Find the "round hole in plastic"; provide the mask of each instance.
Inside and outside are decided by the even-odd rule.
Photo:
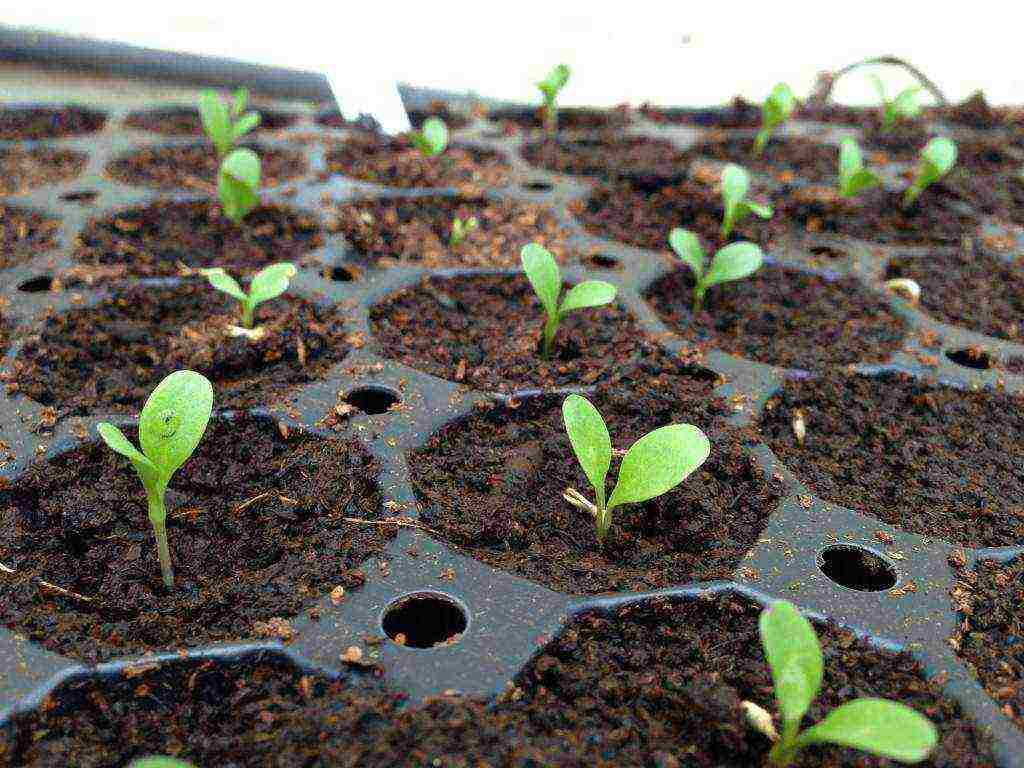
[[[825,548],[818,556],[818,567],[831,581],[853,590],[876,592],[890,589],[897,584],[897,576],[896,569],[888,560],[866,548],[850,545],[834,545]]]
[[[29,293],[48,292],[52,289],[54,279],[52,275],[41,275],[25,281],[18,285],[18,291]]]
[[[382,620],[382,627],[386,635],[398,644],[413,648],[432,648],[456,644],[468,626],[466,610],[453,599],[440,593],[422,592],[407,595],[395,600],[385,609]]]
[[[394,405],[400,402],[400,397],[395,392],[383,387],[366,386],[352,390],[345,398],[345,402],[363,412],[369,414],[381,414],[386,412]]]
[[[966,348],[957,350],[946,352],[947,359],[961,366],[979,370],[989,370],[992,366],[992,360],[989,354],[983,350],[975,348]]]

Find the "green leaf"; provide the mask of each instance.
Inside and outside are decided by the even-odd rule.
[[[839,164],[840,176],[843,179],[851,177],[863,167],[862,153],[855,139],[848,137],[841,140]]]
[[[842,194],[848,198],[854,196],[866,189],[880,185],[881,181],[878,175],[867,169],[861,169],[846,181]]]
[[[850,747],[906,763],[915,763],[924,760],[937,747],[938,735],[935,727],[925,716],[902,704],[878,698],[864,698],[849,702],[833,710],[819,723],[797,736],[796,743],[799,747],[824,743]]]
[[[134,760],[129,764],[128,768],[195,768],[194,764],[174,758],[165,756],[148,756]]]
[[[877,74],[873,73],[868,75],[872,81],[880,99],[883,104],[888,104],[886,90],[883,82]]]
[[[639,503],[663,494],[672,489],[703,464],[710,454],[710,441],[698,427],[688,424],[672,424],[654,430],[638,440],[629,448],[620,465],[617,482],[608,503],[608,509],[624,503]]]
[[[259,303],[278,297],[288,289],[290,281],[297,273],[296,265],[289,263],[276,263],[265,268],[256,274],[252,279],[250,286],[250,299],[254,308]]]
[[[217,93],[207,90],[200,95],[199,102],[199,107],[201,119],[205,133],[214,145],[218,156],[223,157],[231,149],[232,137],[231,119],[228,108],[224,101]]]
[[[419,135],[419,139],[416,143],[421,152],[428,156],[435,156],[441,154],[447,146],[449,139],[449,132],[447,126],[440,118],[430,117],[424,122],[422,130]]]
[[[739,206],[742,212],[739,218],[745,217],[748,213],[752,213],[762,219],[768,219],[772,217],[773,213],[773,207],[753,201],[745,200]]]
[[[722,248],[714,255],[709,270],[701,283],[706,287],[747,277],[757,271],[763,263],[763,254],[761,248],[755,244],[748,242],[736,242]]]
[[[246,134],[255,129],[260,124],[261,118],[260,114],[256,112],[248,112],[239,118],[232,127],[232,141],[236,141]]]
[[[158,473],[157,467],[151,461],[132,444],[119,428],[112,424],[106,422],[102,422],[97,425],[97,430],[100,436],[109,448],[135,463],[143,465],[153,472]]]
[[[721,175],[722,195],[726,206],[734,206],[743,201],[749,191],[750,181],[749,173],[743,168],[734,164],[729,164],[723,170]]]
[[[790,602],[776,601],[761,614],[759,625],[763,648],[772,674],[777,702],[784,722],[798,724],[820,689],[823,670],[822,652],[815,632],[812,626]]]
[[[918,116],[921,112],[922,108],[917,97],[922,88],[918,87],[910,87],[899,93],[892,103],[893,110],[896,114],[904,119],[912,119]]]
[[[542,246],[536,243],[524,245],[520,252],[522,265],[529,281],[549,316],[556,317],[558,313],[558,300],[562,283],[559,268],[552,254]]]
[[[161,381],[150,395],[143,408],[139,420],[139,434],[142,451],[159,470],[165,483],[191,455],[206,431],[212,410],[213,392],[211,383],[202,375],[193,371],[184,370],[174,372]]]
[[[692,232],[681,228],[675,228],[670,231],[669,240],[670,245],[680,259],[690,267],[698,281],[703,277],[705,265],[705,255],[698,236]]]
[[[582,396],[571,393],[563,402],[562,411],[565,428],[574,452],[585,474],[596,492],[599,504],[603,506],[605,494],[605,483],[611,460],[611,441],[605,422],[595,406]]]
[[[578,284],[567,292],[559,309],[559,315],[563,316],[568,313],[580,309],[601,306],[611,303],[615,299],[616,293],[616,287],[608,282],[596,280],[590,280]]]
[[[248,102],[249,94],[249,90],[243,87],[237,89],[233,95],[232,108],[232,115],[237,119],[245,109]]]
[[[247,301],[248,297],[239,285],[236,280],[226,273],[225,269],[217,267],[218,268],[208,268],[199,270],[201,275],[205,276],[213,287],[243,302]]]
[[[922,151],[922,158],[926,164],[931,166],[933,176],[930,181],[936,180],[950,171],[955,164],[957,157],[957,147],[954,141],[945,137],[937,137],[930,140]]]
[[[543,80],[537,83],[537,87],[542,91],[549,100],[553,100],[557,93],[565,87],[570,76],[570,68],[565,64],[559,64],[551,70]]]
[[[762,106],[762,121],[767,128],[774,128],[789,118],[795,106],[796,102],[794,95],[788,85],[784,83],[778,83],[773,89],[768,98]]]
[[[239,223],[259,203],[260,163],[258,156],[251,149],[243,148],[232,151],[222,162],[218,178],[218,191],[225,213],[232,221]]]

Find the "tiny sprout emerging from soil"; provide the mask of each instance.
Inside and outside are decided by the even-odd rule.
[[[886,281],[885,286],[889,290],[907,298],[911,303],[915,303],[919,300],[921,293],[920,285],[914,280],[909,278],[894,278]]]
[[[128,458],[142,481],[147,497],[149,518],[155,535],[164,583],[169,588],[173,587],[174,579],[166,532],[165,492],[172,476],[191,456],[204,434],[212,412],[213,394],[212,385],[204,376],[193,371],[175,371],[160,382],[144,404],[139,420],[139,439],[141,450],[137,449],[115,425],[104,422],[96,427],[101,437],[110,449]]]
[[[840,194],[844,197],[851,198],[863,191],[880,184],[880,179],[874,172],[864,167],[861,150],[854,138],[846,137],[841,142],[839,164],[839,186]]]
[[[718,250],[712,259],[709,268],[706,262],[706,255],[696,234],[681,228],[674,228],[669,234],[669,243],[681,260],[694,272],[695,282],[693,293],[693,313],[702,311],[706,290],[714,285],[737,280],[750,276],[760,268],[763,262],[763,253],[758,245],[747,242],[733,243]]]
[[[744,702],[750,724],[775,742],[769,756],[770,764],[781,768],[792,764],[798,752],[805,747],[816,744],[828,744],[853,748],[905,763],[917,763],[927,758],[937,744],[937,730],[927,718],[903,704],[879,698],[861,698],[846,703],[829,712],[822,721],[801,732],[800,725],[808,709],[820,690],[823,674],[822,650],[813,627],[790,602],[777,601],[761,614],[759,627],[764,651],[771,671],[781,722],[781,734],[776,732],[769,717],[765,722],[765,711],[754,703]]]
[[[784,83],[778,83],[774,88],[762,106],[762,126],[755,139],[753,151],[755,155],[761,155],[774,129],[789,119],[796,105],[796,100],[789,86]]]
[[[258,192],[261,174],[260,160],[253,150],[246,148],[233,150],[225,157],[220,166],[218,177],[218,193],[225,215],[237,225],[259,204]]]
[[[282,262],[271,265],[263,269],[253,276],[248,295],[239,285],[223,268],[200,269],[200,274],[206,277],[213,287],[235,298],[240,302],[242,310],[242,327],[252,329],[254,325],[254,313],[259,304],[279,296],[288,289],[290,281],[298,272],[294,264]]]
[[[752,213],[762,219],[768,219],[774,214],[771,207],[747,199],[750,185],[750,177],[748,172],[738,165],[730,164],[724,168],[721,176],[722,194],[725,209],[723,221],[720,232],[722,239],[728,238],[735,226]]]
[[[448,145],[449,137],[449,131],[444,121],[436,117],[429,117],[424,123],[421,131],[413,131],[410,135],[412,141],[424,157],[433,157],[442,154]]]
[[[898,121],[912,120],[920,115],[922,108],[918,100],[918,95],[923,89],[919,87],[909,87],[900,92],[892,101],[888,100],[885,87],[880,77],[872,74],[873,83],[883,105],[883,115],[882,130],[887,131],[892,129]]]
[[[244,112],[248,97],[248,90],[243,88],[235,92],[229,105],[221,96],[212,91],[205,91],[200,95],[199,104],[200,116],[205,133],[213,144],[220,160],[226,157],[238,140],[246,134],[258,127],[260,120],[260,114],[252,111]]]
[[[957,157],[957,146],[951,139],[944,137],[937,137],[928,142],[921,153],[921,157],[916,176],[914,181],[904,194],[903,203],[904,208],[910,207],[927,187],[949,172],[955,164]]]
[[[624,455],[620,464],[616,484],[606,503],[606,477],[611,464],[612,448],[608,429],[599,411],[584,397],[572,393],[564,400],[562,409],[564,425],[575,455],[595,492],[596,505],[573,489],[567,489],[565,499],[574,505],[589,510],[596,517],[598,542],[603,542],[611,525],[611,512],[617,506],[627,503],[640,503],[664,494],[679,484],[703,464],[710,454],[710,441],[698,427],[688,424],[672,424],[656,429],[637,440]]]
[[[612,302],[616,295],[616,287],[608,282],[592,280],[579,283],[568,291],[559,303],[562,286],[562,280],[559,268],[552,254],[537,243],[529,243],[521,249],[521,263],[528,279],[545,310],[547,316],[543,334],[542,357],[550,357],[553,340],[561,319],[570,312],[581,309],[602,306]]]
[[[154,755],[141,758],[134,760],[129,764],[128,768],[196,768],[194,764],[171,757]]]
[[[536,83],[537,88],[541,91],[544,103],[544,122],[547,133],[553,136],[557,133],[558,121],[557,97],[559,93],[565,86],[570,76],[570,68],[565,64],[559,64],[550,71],[544,79]]]
[[[475,217],[471,217],[464,221],[457,217],[452,221],[449,243],[450,247],[455,247],[465,240],[467,235],[478,228],[479,222]]]

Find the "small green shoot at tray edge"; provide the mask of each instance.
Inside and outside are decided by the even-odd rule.
[[[714,285],[746,278],[756,272],[763,264],[763,252],[758,245],[748,242],[738,242],[727,245],[717,251],[708,267],[705,252],[696,234],[681,228],[674,228],[669,234],[669,244],[682,261],[689,266],[694,275],[695,283],[693,294],[693,312],[697,315],[703,308],[705,295],[708,288]]]
[[[158,755],[151,755],[133,760],[128,766],[128,768],[196,768],[196,766],[192,763],[168,756]]]
[[[957,155],[957,147],[954,141],[946,137],[937,137],[930,140],[926,146],[922,149],[919,163],[915,178],[904,194],[903,205],[905,209],[913,205],[923,191],[950,171],[956,163]]]
[[[724,214],[720,234],[723,240],[728,238],[736,225],[752,213],[762,219],[772,218],[773,212],[772,207],[746,199],[750,186],[750,175],[743,167],[733,164],[728,164],[723,170],[721,176],[722,197],[724,204]]]
[[[410,138],[413,144],[425,158],[429,158],[442,154],[449,144],[449,130],[444,121],[432,115],[425,120],[421,130],[410,132]]]
[[[870,170],[865,168],[861,151],[855,139],[847,137],[842,139],[840,146],[839,167],[839,191],[842,196],[848,198],[854,197],[862,191],[879,185],[881,181],[877,174]]]
[[[479,223],[476,217],[470,217],[463,221],[460,217],[455,217],[452,222],[449,239],[449,246],[454,248],[463,242],[470,232],[478,229]]]
[[[233,94],[230,104],[214,91],[208,90],[202,92],[199,99],[199,108],[202,125],[205,133],[214,146],[218,158],[222,160],[242,137],[260,125],[260,114],[254,111],[244,112],[248,98],[248,89],[240,88]]]
[[[541,91],[543,100],[544,120],[545,129],[550,136],[554,136],[557,132],[558,124],[558,117],[557,98],[559,93],[566,85],[571,73],[569,66],[565,64],[558,64],[542,80],[536,83],[537,88]]]
[[[923,88],[916,86],[909,87],[900,92],[892,101],[888,99],[884,83],[877,74],[873,73],[869,75],[881,100],[883,108],[882,131],[888,131],[895,127],[896,123],[901,120],[908,121],[917,117],[921,114],[922,108],[917,97]]]
[[[777,83],[762,106],[762,126],[755,138],[753,152],[755,156],[759,156],[763,151],[769,140],[773,130],[789,119],[797,103],[792,91],[786,83]]]
[[[248,294],[244,291],[236,280],[221,267],[201,269],[200,274],[207,278],[212,287],[240,301],[242,311],[241,326],[247,329],[253,329],[255,311],[259,304],[277,297],[284,293],[289,288],[290,280],[298,273],[295,264],[280,262],[268,266],[256,273],[251,279]]]
[[[218,173],[218,195],[225,214],[233,223],[240,226],[242,221],[259,203],[259,190],[261,174],[261,167],[259,158],[253,150],[246,148],[232,150],[222,161]]]

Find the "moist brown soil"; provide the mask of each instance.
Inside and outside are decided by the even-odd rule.
[[[894,257],[887,266],[886,279],[907,278],[915,280],[921,286],[920,307],[936,320],[977,332],[1009,340],[1021,340],[1024,335],[1024,266],[1019,262],[1010,262],[988,254],[973,246],[969,249],[960,248],[952,252],[936,252],[920,257]]]
[[[556,172],[573,175],[596,176],[608,179],[629,179],[638,187],[676,182],[684,178],[686,171],[686,156],[670,142],[639,136],[619,136],[604,134],[584,138],[535,141],[525,144],[521,152],[528,163]]]
[[[1024,535],[1024,448],[1019,441],[1024,425],[1020,397],[986,391],[965,391],[915,380],[902,372],[875,377],[833,374],[803,381],[790,381],[769,402],[761,421],[761,433],[784,465],[822,497],[911,532],[974,547],[1017,545]],[[798,409],[803,415],[807,433],[803,445],[798,444],[792,425]]]
[[[1009,125],[1024,123],[1024,114],[1019,107],[993,107],[989,105],[982,92],[977,92],[961,103],[944,107],[937,107],[930,110],[938,117],[947,122],[972,128],[987,129],[1003,127]]]
[[[644,117],[656,123],[686,125],[714,128],[755,128],[761,125],[761,106],[737,97],[728,105],[717,108],[663,108],[647,104],[641,105],[640,112]]]
[[[179,191],[196,190],[216,195],[219,160],[211,146],[205,143],[189,146],[172,146],[143,148],[109,163],[105,171],[113,178],[128,184]],[[272,149],[251,144],[245,144],[260,156],[261,187],[273,187],[304,175],[308,169],[307,163],[301,154],[293,150]]]
[[[49,461],[37,461],[19,478],[0,491],[0,560],[15,572],[0,577],[0,623],[52,651],[88,661],[225,640],[272,636],[287,639],[289,620],[339,584],[349,589],[363,583],[363,574],[356,569],[367,558],[382,551],[388,538],[381,526],[346,523],[343,518],[382,518],[376,463],[357,442],[318,438],[280,429],[273,423],[240,414],[235,420],[213,420],[195,454],[174,474],[168,494],[168,536],[176,582],[173,591],[163,586],[142,485],[127,461],[97,441]],[[134,428],[125,432],[137,444]]]
[[[99,112],[75,107],[66,106],[57,108],[0,109],[0,140],[30,140],[53,139],[92,133],[101,129],[106,121],[106,116]]]
[[[904,320],[889,311],[888,304],[875,294],[865,290],[851,277],[834,280],[793,269],[766,266],[750,278],[711,287],[705,298],[705,310],[695,317],[692,306],[693,276],[688,268],[675,270],[654,284],[647,294],[648,300],[664,322],[687,341],[765,363],[790,368],[816,370],[858,362],[884,362],[901,345],[906,329]]]
[[[700,142],[688,149],[685,155],[687,161],[705,159],[740,164],[751,172],[768,174],[779,181],[788,184],[800,179],[809,181],[834,183],[837,175],[839,147],[808,139],[792,137],[773,137],[759,156],[753,154],[754,139],[750,138],[724,138]]]
[[[541,305],[525,277],[520,273],[425,279],[415,286],[398,292],[371,309],[370,320],[375,339],[385,357],[433,375],[479,389],[508,392],[524,388],[546,388],[595,384],[636,366],[653,349],[629,312],[617,304],[572,312],[560,322],[550,359],[540,358],[539,349],[544,316]]]
[[[60,226],[60,222],[32,211],[0,204],[0,269],[6,269],[23,263],[53,247],[55,243],[55,235]]]
[[[322,127],[337,129],[365,130],[366,126],[362,125],[356,121],[350,121],[343,118],[340,112],[336,110],[330,110],[317,115],[315,122]]]
[[[437,117],[444,121],[450,130],[459,130],[467,127],[472,121],[464,114],[451,111],[442,101],[430,104],[428,109],[419,110],[413,109],[407,111],[411,125],[416,129],[420,129],[429,117]]]
[[[217,408],[247,408],[287,401],[290,392],[323,376],[331,366],[341,361],[351,348],[342,314],[334,308],[325,308],[287,294],[257,308],[255,322],[266,331],[259,341],[229,335],[228,327],[240,321],[237,301],[213,289],[204,279],[196,279],[176,288],[126,287],[105,298],[94,308],[74,309],[64,314],[50,314],[39,331],[28,337],[12,368],[8,387],[56,410],[58,417],[98,412],[137,413],[155,385],[173,371],[183,369],[197,370],[213,381]]]
[[[528,242],[540,242],[562,263],[570,257],[570,233],[560,225],[557,217],[550,208],[540,205],[479,197],[430,196],[411,198],[380,198],[327,206],[331,215],[327,229],[343,234],[355,249],[361,261],[380,267],[394,266],[399,263],[424,267],[510,268],[520,266],[519,251]],[[457,217],[464,221],[472,217],[477,219],[479,226],[454,247],[449,244],[453,220]]]
[[[441,155],[427,158],[405,138],[389,140],[370,135],[359,134],[351,137],[343,143],[330,145],[326,160],[330,173],[344,175],[362,181],[400,188],[433,187],[477,187],[502,186],[507,184],[510,168],[502,155],[493,151],[451,144]]]
[[[647,357],[635,371],[591,397],[607,423],[615,448],[623,451],[649,431],[671,423],[692,423],[709,433],[713,447],[710,459],[674,490],[652,501],[615,509],[611,529],[603,545],[598,543],[593,517],[563,500],[562,493],[571,486],[593,500],[593,492],[574,455],[563,426],[560,396],[532,400],[512,408],[502,406],[440,430],[411,460],[413,483],[422,506],[421,520],[436,534],[479,561],[538,582],[551,589],[575,594],[658,589],[699,580],[728,579],[741,558],[753,546],[779,501],[779,488],[766,480],[742,449],[740,436],[723,431],[724,419],[730,412],[725,403],[711,393],[718,381],[712,373],[691,367],[663,352]],[[608,486],[613,488],[619,459],[615,457]]]
[[[86,163],[86,156],[81,153],[68,150],[45,148],[41,147],[30,150],[14,149],[0,149],[0,194],[22,194],[41,186],[68,181],[76,177],[84,170]]]
[[[81,264],[97,268],[117,267],[134,277],[172,276],[180,273],[180,265],[190,268],[223,267],[229,271],[247,274],[275,262],[286,261],[301,264],[312,261],[306,254],[324,244],[320,226],[314,217],[285,207],[260,207],[251,212],[238,227],[224,216],[216,203],[202,201],[189,202],[159,202],[125,211],[104,219],[90,222],[80,236],[74,257]]]
[[[404,707],[403,697],[369,674],[349,670],[333,681],[305,672],[275,655],[261,654],[240,662],[186,661],[100,681],[95,678],[63,683],[38,711],[18,715],[0,733],[0,753],[11,766],[120,765],[144,753],[169,753],[200,765],[281,766],[499,766],[506,768],[545,766],[625,766],[749,768],[765,764],[770,743],[744,724],[740,703],[747,699],[773,710],[770,675],[758,640],[757,606],[725,596],[683,603],[664,599],[619,609],[612,616],[591,612],[581,615],[527,665],[512,688],[493,704],[454,696],[440,696],[414,707]],[[828,711],[856,697],[875,696],[899,700],[932,719],[941,735],[937,755],[919,765],[929,768],[991,768],[996,765],[990,742],[909,654],[881,651],[830,623],[817,627],[824,655],[824,684],[805,722],[819,722]],[[892,764],[853,750],[813,746],[794,763],[800,768],[871,768]]]
[[[1024,557],[1005,564],[982,560],[975,569],[960,571],[951,593],[954,608],[958,611],[960,622],[950,642],[956,652],[997,703],[1004,715],[1012,719],[1018,727],[1024,729]]]
[[[200,136],[204,133],[200,116],[197,109],[186,107],[168,107],[156,109],[132,112],[125,121],[127,127],[148,131],[170,136],[184,136],[191,135]],[[252,110],[258,112],[261,118],[260,124],[254,132],[268,132],[288,128],[297,122],[297,115],[268,110],[257,107],[251,107]]]
[[[602,110],[584,108],[562,107],[558,109],[558,128],[564,130],[575,130],[619,128],[631,123],[629,107],[623,106],[614,109]],[[492,110],[487,116],[490,121],[502,124],[507,130],[524,129],[538,129],[544,127],[544,109],[540,106],[530,108],[504,108]]]

